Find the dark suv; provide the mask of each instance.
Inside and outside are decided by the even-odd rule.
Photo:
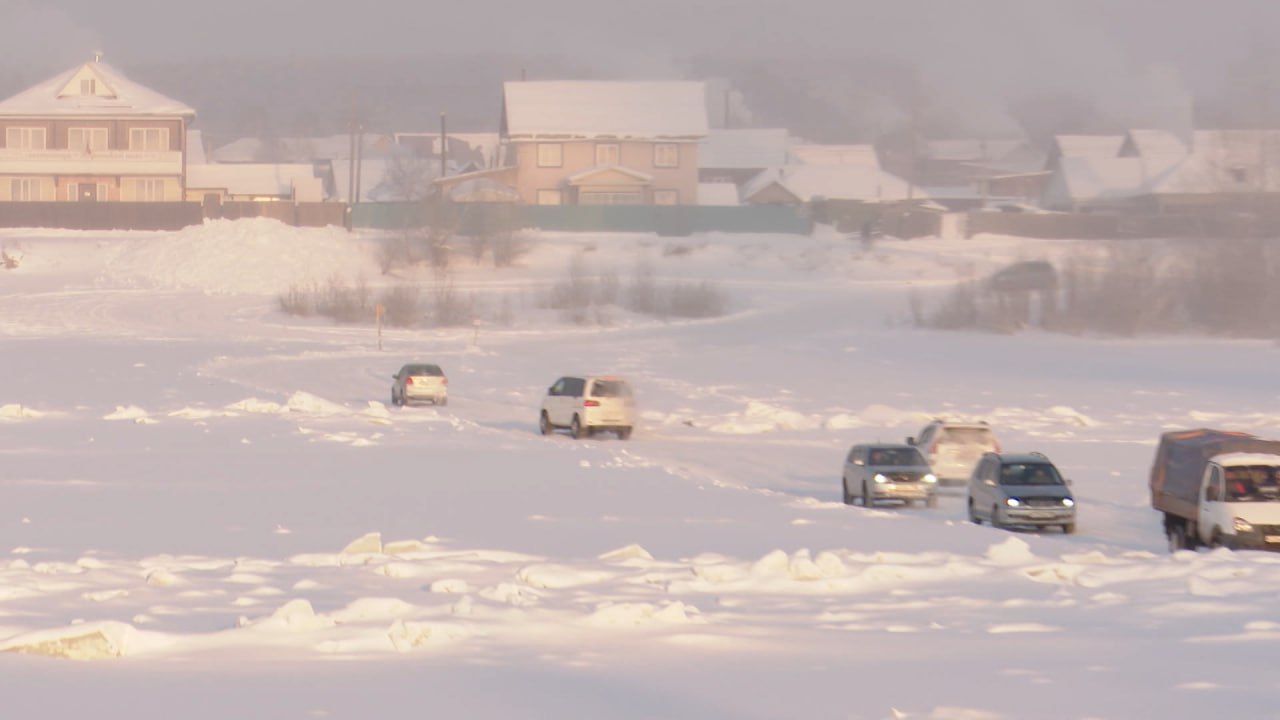
[[[1069,481],[1064,479],[1050,460],[1041,453],[988,453],[984,454],[974,469],[968,484],[968,516],[971,521],[979,525],[985,519],[994,527],[1017,526],[1060,526],[1065,533],[1074,533],[1076,521],[1075,502],[1069,489]]]

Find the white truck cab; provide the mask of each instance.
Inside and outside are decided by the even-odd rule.
[[[1211,547],[1224,546],[1235,548],[1280,549],[1280,456],[1272,454],[1236,452],[1212,456],[1206,465],[1201,483],[1196,526],[1197,540]]]

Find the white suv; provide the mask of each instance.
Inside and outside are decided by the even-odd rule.
[[[598,431],[611,431],[624,440],[629,438],[634,424],[634,402],[631,388],[625,380],[613,376],[585,377],[566,376],[560,378],[550,386],[542,403],[539,424],[542,434],[549,434],[556,428],[567,428],[575,438],[586,437]]]
[[[907,443],[919,448],[941,484],[958,485],[966,483],[982,456],[988,452],[1000,452],[1000,446],[990,427],[984,422],[960,422],[936,420],[925,426],[917,437],[907,439]]]

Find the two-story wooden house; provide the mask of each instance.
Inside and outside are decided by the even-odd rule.
[[[196,115],[191,108],[131,81],[111,67],[96,59],[0,102],[0,201],[180,201],[184,199],[187,127]]]
[[[704,83],[696,82],[521,81],[505,83],[500,133],[504,167],[514,168],[514,177],[504,172],[502,179],[513,184],[524,204],[601,204],[656,205],[696,204],[698,184],[698,144],[708,133]]]

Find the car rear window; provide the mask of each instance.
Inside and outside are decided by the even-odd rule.
[[[631,389],[625,381],[619,380],[597,380],[592,383],[590,394],[591,397],[602,398],[626,398],[632,395]]]
[[[868,464],[874,466],[926,466],[924,459],[915,448],[870,448],[868,455]]]
[[[414,365],[409,367],[408,374],[412,376],[442,376],[443,373],[440,367],[436,365]]]
[[[948,427],[943,429],[939,442],[966,445],[970,444],[975,445],[994,446],[994,438],[992,433],[988,428],[972,427]]]

